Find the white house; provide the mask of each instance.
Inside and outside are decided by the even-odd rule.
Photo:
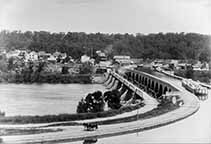
[[[14,57],[19,57],[19,55],[21,51],[19,50],[15,50],[13,51],[9,51],[6,55],[7,58]]]
[[[53,56],[53,55],[49,55],[51,56],[46,59],[50,62],[56,62],[57,61],[56,57]]]
[[[28,61],[37,61],[38,59],[38,53],[37,53],[33,51],[31,52],[27,54],[26,53],[25,60]]]
[[[90,61],[90,57],[86,55],[82,55],[84,56],[81,56],[81,62],[84,63]]]

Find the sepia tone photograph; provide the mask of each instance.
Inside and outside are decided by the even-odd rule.
[[[211,0],[206,0],[0,0],[0,143],[5,144],[139,144],[146,143],[150,144],[169,143],[211,143],[211,14]]]

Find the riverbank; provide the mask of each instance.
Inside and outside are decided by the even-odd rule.
[[[16,116],[4,117],[0,117],[0,124],[18,124],[41,123],[45,123],[60,122],[71,121],[82,120],[99,118],[106,117],[110,117],[127,112],[129,112],[139,109],[145,105],[146,104],[142,103],[141,104],[133,106],[131,106],[123,107],[117,110],[110,110],[102,112],[94,113],[87,113],[69,114],[49,115],[39,116]],[[75,125],[74,121],[71,125]]]
[[[3,83],[15,83],[19,84],[21,83],[30,84],[34,83],[43,84],[43,83],[58,84],[58,83],[65,84],[77,83],[82,84],[91,84],[92,82],[92,75],[90,74],[73,74],[75,75],[67,74],[59,74],[51,73],[47,74],[43,73],[44,74],[34,75],[26,75],[28,76],[21,74],[5,74],[3,75],[1,74],[0,82]]]
[[[38,134],[52,132],[58,132],[63,130],[61,129],[41,129],[33,128],[23,129],[9,128],[10,129],[6,128],[1,128],[0,132],[0,136],[8,136],[13,135],[11,136],[26,135]]]

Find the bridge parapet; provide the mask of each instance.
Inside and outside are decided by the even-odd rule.
[[[126,74],[126,78],[130,81],[131,81],[135,84],[141,87],[146,91],[150,93],[152,93],[153,97],[157,98],[161,98],[167,93],[175,92],[180,92],[180,90],[172,84],[160,78],[141,71],[127,69]]]
[[[172,84],[162,79],[144,72],[142,72],[134,70],[127,70],[126,75],[122,76],[119,74],[112,71],[109,74],[108,78],[110,79],[110,83],[111,83],[115,82],[113,80],[119,81],[121,84],[123,88],[120,91],[123,89],[129,89],[129,91],[133,92],[133,95],[137,95],[142,98],[144,99],[143,94],[144,91],[153,98],[159,100],[168,100],[172,101],[173,104],[182,104],[180,103],[184,100],[181,99],[182,91]]]
[[[134,92],[136,94],[142,97],[143,97],[143,92],[136,86],[132,83],[127,80],[118,74],[114,72],[110,72],[111,75],[113,76],[122,83],[128,88]]]

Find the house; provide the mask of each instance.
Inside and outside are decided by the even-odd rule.
[[[130,58],[130,56],[122,55],[117,55],[113,57],[114,63],[117,63],[121,65],[122,66],[134,64],[134,63]]]
[[[67,56],[67,54],[65,53],[61,53],[61,59],[65,59]]]
[[[61,53],[57,51],[53,53],[53,56],[57,59],[60,57]]]
[[[86,55],[82,55],[84,56],[81,56],[81,62],[84,63],[90,61],[90,57]]]
[[[34,51],[33,51],[29,53],[26,53],[25,56],[25,60],[28,61],[37,61],[38,59],[38,53]]]
[[[204,71],[209,71],[210,69],[209,63],[205,62],[204,62],[201,68],[203,72]]]
[[[201,66],[202,66],[201,62],[198,61],[198,62],[192,65],[193,70],[196,71],[201,71]]]
[[[52,55],[50,53],[46,53],[45,51],[39,51],[38,54],[38,59],[41,60],[46,60]]]
[[[107,58],[104,52],[98,51],[96,51],[96,53],[99,59],[99,61],[106,61],[107,59]]]
[[[53,55],[57,61],[58,62],[60,62],[64,60],[68,57],[66,53],[62,53],[57,51],[53,53]]]
[[[52,55],[51,55],[47,58],[48,62],[56,63],[57,59]]]
[[[193,70],[196,71],[209,71],[209,64],[207,62],[201,63],[199,60],[196,64],[192,65]]]
[[[44,69],[45,72],[56,73],[61,73],[62,69],[62,65],[58,64],[49,63]]]
[[[140,65],[138,64],[143,64],[143,59],[141,58],[134,58],[130,60],[134,61],[132,62],[135,64]]]
[[[13,50],[15,51],[10,51],[6,53],[6,55],[7,59],[11,57],[19,57],[20,51],[21,50]]]
[[[179,63],[176,67],[177,70],[187,70],[187,67],[191,67],[191,64],[185,63]]]

